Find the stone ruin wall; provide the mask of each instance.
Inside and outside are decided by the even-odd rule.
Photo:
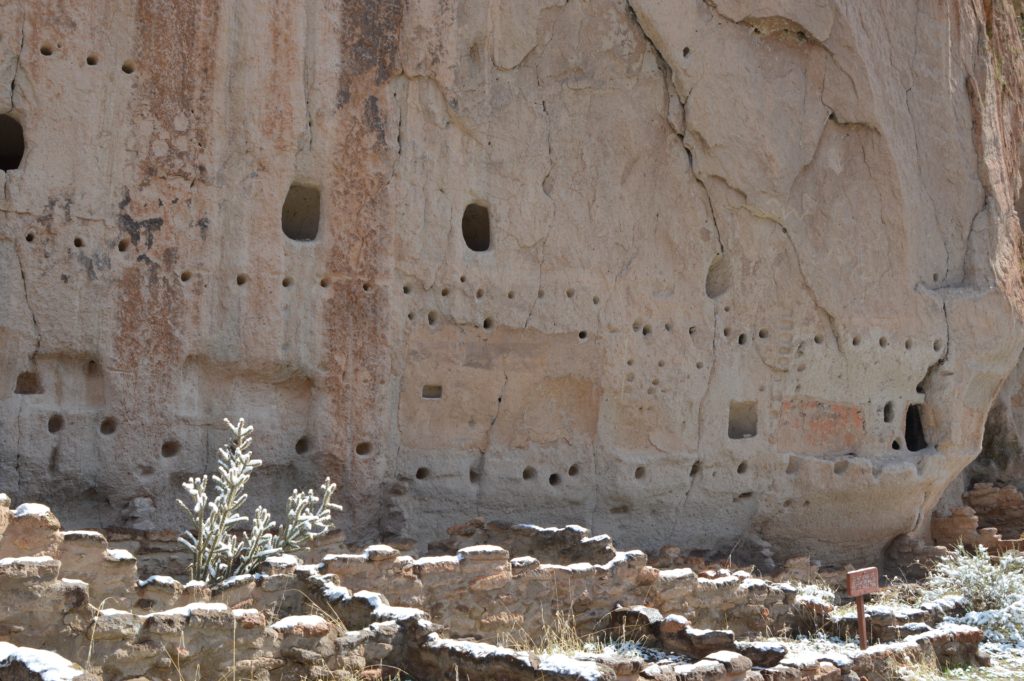
[[[628,546],[727,550],[744,537],[771,542],[781,554],[807,553],[842,560],[874,560],[897,534],[926,534],[930,510],[979,449],[989,405],[1022,349],[1019,228],[1022,76],[1018,9],[1011,0],[890,3],[764,0],[462,2],[338,0],[275,3],[262,10],[208,0],[177,0],[165,6],[107,1],[18,0],[0,5],[0,82],[11,86],[0,107],[24,128],[25,156],[1,178],[0,217],[0,486],[17,501],[46,499],[71,526],[163,531],[181,526],[174,499],[184,478],[213,467],[224,416],[243,415],[257,425],[257,448],[264,461],[252,498],[277,509],[290,489],[329,475],[341,481],[349,537],[423,538],[473,515],[550,524],[577,523],[612,533]],[[308,223],[282,230],[283,207],[293,185],[317,188],[320,213],[314,240]],[[470,250],[461,225],[470,205],[488,216],[486,251]],[[306,190],[284,212],[302,218],[313,202]]]
[[[303,562],[295,555],[269,557],[255,574],[237,576],[213,587],[197,580],[184,584],[164,574],[141,577],[131,552],[111,548],[103,534],[93,531],[65,531],[47,506],[30,502],[11,509],[6,494],[0,496],[0,677],[9,681],[59,679],[124,681],[243,677],[255,680],[381,678],[381,671],[402,669],[425,681],[468,677],[517,681],[884,681],[895,663],[945,666],[986,664],[980,628],[940,621],[963,610],[966,600],[949,597],[915,607],[868,606],[871,647],[865,650],[799,651],[774,641],[752,640],[766,633],[815,632],[850,638],[857,619],[840,613],[816,591],[757,578],[742,570],[657,569],[642,551],[617,552],[607,534],[591,537],[584,528],[479,527],[530,552],[519,556],[498,545],[468,545],[451,555],[415,558],[385,545],[373,545],[358,553],[325,555],[320,562]],[[561,653],[505,646],[541,641],[555,616],[566,617],[584,636],[609,635],[640,642],[649,650],[659,650],[655,660],[605,649]]]

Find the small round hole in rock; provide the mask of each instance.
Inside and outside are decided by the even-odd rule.
[[[579,474],[579,464],[572,464],[568,469],[568,475],[573,477]]]
[[[649,325],[644,325],[642,328],[642,335],[647,336],[651,334],[652,333],[652,329],[650,325],[648,324]]]
[[[128,239],[121,239],[117,245],[117,250],[120,252],[125,252],[127,249],[130,242]]]
[[[573,298],[575,294],[574,288],[570,288],[565,291],[566,296],[569,298]]]
[[[181,272],[180,279],[182,282],[186,282],[190,280],[192,276],[191,272],[187,271]]]
[[[494,322],[492,318],[489,317],[484,319],[483,324],[483,328],[486,330],[490,330],[494,327]]]
[[[371,284],[367,283],[363,283],[362,285],[362,289],[365,293],[366,292],[370,291],[371,287]]]
[[[322,288],[326,288],[330,286],[330,281],[327,277],[321,279],[319,283]]]
[[[694,477],[700,473],[702,468],[702,462],[698,460],[693,463],[689,472],[690,477]]]
[[[161,455],[166,458],[169,458],[175,456],[180,452],[181,446],[179,442],[175,440],[168,440],[163,443],[161,447]]]
[[[480,478],[480,473],[475,469],[470,469],[469,474],[469,478],[471,483],[477,483]]]
[[[532,467],[527,466],[522,473],[522,478],[525,480],[530,480],[536,478],[536,470]]]
[[[35,237],[34,233],[29,232],[31,233],[26,234],[25,239],[26,241],[30,243],[34,241]]]
[[[881,337],[879,340],[879,346],[883,348],[887,347],[888,343],[888,341],[886,337]]]
[[[739,334],[739,335],[737,340],[739,345],[745,345],[747,341],[747,335],[744,333]]]
[[[911,339],[907,339],[904,344],[905,348],[905,349],[909,350],[913,347],[913,343]]]
[[[417,480],[421,480],[425,479],[429,477],[430,473],[429,469],[425,467],[421,467],[416,470],[415,476]]]
[[[105,435],[113,434],[116,430],[117,426],[116,420],[112,417],[107,417],[102,420],[100,424],[100,432]]]
[[[411,292],[411,288],[407,285],[402,286],[402,292],[407,295]]]
[[[296,454],[304,454],[308,452],[310,446],[308,437],[302,435],[296,442],[294,447]]]
[[[554,486],[561,484],[561,477],[559,474],[555,473],[549,476],[549,485]]]
[[[578,335],[579,339],[582,340],[586,340],[588,336],[588,335],[587,331],[583,330],[581,330]]]
[[[121,70],[126,74],[130,74],[134,73],[135,69],[135,64],[131,61],[127,61],[122,64]]]
[[[768,337],[768,331],[765,329],[760,329],[758,333],[758,337],[762,339],[764,339]]]
[[[97,55],[92,54],[87,56],[86,61],[86,65],[93,66],[97,65],[99,60]]]
[[[288,277],[286,277],[282,279],[282,287],[286,288],[291,286],[293,282],[292,278]]]
[[[740,474],[744,474],[748,471],[748,466],[747,462],[741,462],[737,468],[737,473]]]
[[[437,313],[434,311],[429,311],[427,317],[428,324],[432,326],[436,324],[437,320]]]
[[[238,286],[242,286],[246,284],[248,280],[248,276],[244,274],[240,274],[236,276],[236,283]]]
[[[52,56],[53,52],[53,49],[49,44],[45,44],[40,47],[40,53],[44,56]]]
[[[47,425],[48,432],[52,433],[56,433],[63,429],[64,425],[64,418],[59,414],[54,414],[49,419]]]
[[[646,470],[644,466],[640,466],[635,469],[634,474],[634,478],[638,480],[643,479],[646,474]]]
[[[82,238],[76,237],[73,241],[73,245],[77,248],[82,248],[84,244],[84,242]]]
[[[817,344],[822,344],[824,340],[823,336],[819,334],[818,334],[816,335],[815,335],[813,341]]]
[[[856,346],[860,346],[861,340],[860,336],[854,336],[851,341],[852,345]]]
[[[367,442],[361,442],[356,445],[355,450],[356,454],[363,456],[368,455],[372,452],[373,448],[371,443]]]

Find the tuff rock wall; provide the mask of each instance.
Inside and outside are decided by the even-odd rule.
[[[646,549],[668,543],[716,551],[747,537],[772,543],[779,552],[868,561],[900,533],[925,534],[932,506],[979,450],[988,407],[1024,346],[1020,244],[1022,56],[1020,6],[1010,0],[884,2],[757,0],[462,0],[317,0],[265,3],[13,0],[0,4],[0,109],[24,128],[25,155],[3,177],[0,209],[0,486],[16,499],[46,499],[72,527],[177,528],[174,500],[182,478],[213,467],[223,416],[244,415],[257,425],[257,448],[264,460],[253,499],[277,508],[290,489],[328,475],[341,480],[350,537],[428,537],[469,516],[589,526]],[[281,226],[291,185],[318,188],[321,212],[314,240],[293,240]],[[479,229],[464,238],[462,217],[471,203],[488,209],[486,245]]]

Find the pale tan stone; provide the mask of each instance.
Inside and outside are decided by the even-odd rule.
[[[267,13],[210,0],[178,0],[163,14],[145,3],[13,1],[0,6],[0,81],[11,86],[0,107],[23,123],[27,148],[20,165],[0,176],[0,481],[10,495],[53,502],[70,527],[125,527],[142,533],[179,528],[178,482],[208,469],[224,416],[250,418],[266,468],[251,499],[278,510],[289,491],[330,475],[341,483],[344,531],[363,545],[384,535],[423,542],[468,517],[562,525],[578,521],[615,534],[624,547],[726,550],[755,531],[781,561],[796,554],[873,563],[898,535],[927,536],[930,511],[980,447],[988,407],[1024,346],[1020,262],[1022,47],[1010,0],[934,5],[791,0],[359,1],[347,4],[284,2]],[[292,241],[281,226],[282,207],[293,183],[319,186],[321,218],[314,241]],[[490,248],[474,252],[462,237],[462,215],[473,201],[489,209]]]

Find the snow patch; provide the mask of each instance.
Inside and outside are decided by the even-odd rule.
[[[24,647],[19,647],[7,642],[0,642],[0,670],[19,663],[33,672],[40,675],[44,681],[70,681],[84,675],[82,669],[54,652]],[[0,672],[0,677],[5,676]]]
[[[182,585],[177,580],[171,577],[163,575],[155,575],[138,581],[138,588],[144,588],[151,585],[157,585],[172,588],[176,586],[180,587]]]
[[[43,504],[35,503],[23,503],[16,508],[12,517],[18,518],[29,517],[45,517],[52,514],[49,507]]]
[[[118,549],[108,549],[105,554],[105,558],[113,562],[134,562],[136,559],[132,553],[123,549]]]
[[[296,615],[286,617],[272,624],[271,628],[280,631],[288,630],[298,627],[315,630],[320,628],[329,626],[327,622],[323,617],[316,615]]]

